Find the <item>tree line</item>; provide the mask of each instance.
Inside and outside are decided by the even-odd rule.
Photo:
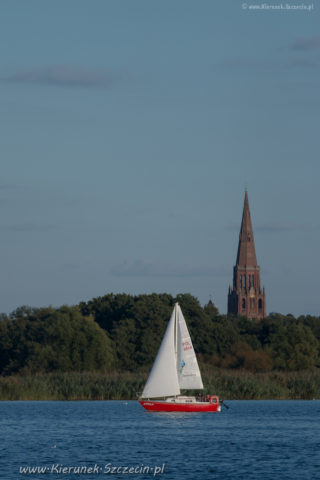
[[[307,315],[296,318],[292,315],[271,314],[263,320],[250,320],[246,318],[220,314],[212,303],[202,307],[197,299],[189,294],[181,294],[176,297],[166,294],[137,295],[117,294],[108,294],[74,306],[69,306],[42,308],[20,307],[8,315],[0,314],[0,376],[63,372],[147,372],[152,365],[172,311],[174,303],[178,301],[184,314],[199,361],[206,368],[242,370],[254,373],[312,371],[320,367],[320,317]]]

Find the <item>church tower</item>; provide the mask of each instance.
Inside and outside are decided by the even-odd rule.
[[[266,308],[265,291],[260,286],[260,268],[257,263],[253,232],[249,206],[248,195],[246,190],[245,195],[242,221],[241,225],[236,263],[233,270],[233,285],[229,287],[228,298],[228,313],[241,316],[260,319],[266,317]]]

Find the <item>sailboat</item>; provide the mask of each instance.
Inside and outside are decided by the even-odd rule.
[[[141,396],[138,401],[145,409],[151,411],[178,412],[213,412],[222,411],[218,396],[206,396],[205,401],[199,398],[192,396],[181,396],[181,390],[186,390],[203,389],[203,385],[197,360],[188,329],[180,307],[178,303],[176,303],[151,371]]]

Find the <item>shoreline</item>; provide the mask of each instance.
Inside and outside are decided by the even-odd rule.
[[[0,376],[0,401],[98,401],[113,400],[128,401],[137,399],[137,392],[141,392],[147,377],[147,370],[138,372],[123,372],[119,371],[106,373],[98,372],[60,372],[45,374]],[[273,371],[265,373],[252,373],[245,370],[226,370],[213,368],[205,364],[203,371],[204,393],[217,394],[221,399],[238,400],[309,400],[320,399],[320,368],[312,371],[288,372]],[[188,395],[195,395],[197,391],[189,391]]]

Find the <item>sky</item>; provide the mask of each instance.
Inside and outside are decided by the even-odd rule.
[[[207,0],[4,0],[0,4],[0,289],[0,311],[9,312],[24,304],[37,307],[77,303],[109,293],[191,293],[204,305],[211,297],[221,313],[227,312],[227,293],[236,257],[245,189],[247,187],[262,285],[266,288],[267,312],[320,315],[320,225],[320,129],[320,2]]]

